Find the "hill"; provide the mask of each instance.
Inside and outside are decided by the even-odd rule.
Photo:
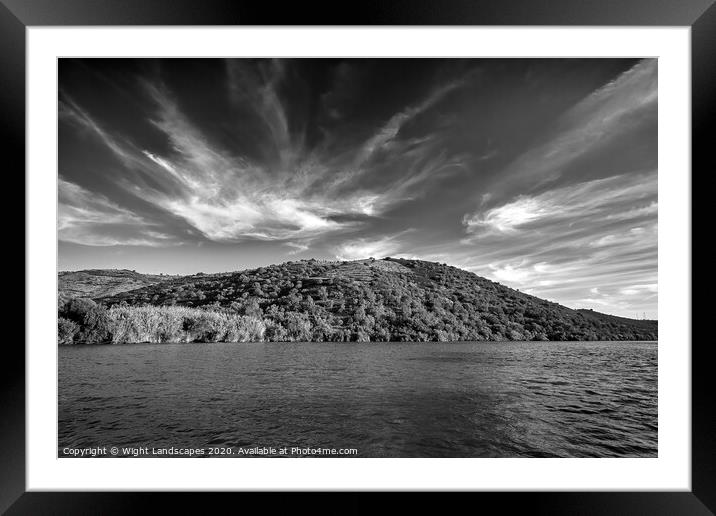
[[[657,322],[626,319],[587,310],[575,310],[521,292],[455,267],[426,261],[387,258],[342,262],[307,260],[230,273],[170,277],[164,276],[138,288],[94,295],[97,306],[108,313],[109,326],[122,324],[128,328],[121,338],[111,337],[113,341],[219,340],[320,341],[464,341],[487,340],[657,340]],[[137,330],[134,320],[147,321],[152,316],[156,322]],[[172,326],[170,333],[162,333],[157,329],[162,324]]]
[[[586,318],[596,322],[610,322],[617,325],[622,324],[632,326],[648,332],[656,331],[657,321],[644,319],[632,319],[601,313],[588,309],[578,309],[577,311]]]
[[[107,270],[93,269],[80,271],[62,271],[58,273],[58,297],[62,301],[72,298],[96,298],[114,295],[118,293],[152,285],[165,280],[170,276],[141,274],[130,270]]]

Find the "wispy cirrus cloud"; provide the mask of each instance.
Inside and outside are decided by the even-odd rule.
[[[113,154],[126,164],[130,164],[133,160],[132,153],[127,151],[125,144],[119,141],[104,128],[86,111],[65,93],[58,103],[58,115],[61,120],[69,121],[99,140],[105,146],[113,152]]]
[[[461,86],[463,82],[455,80],[441,86],[432,91],[427,97],[417,104],[408,107],[392,116],[376,133],[363,143],[356,155],[354,163],[354,168],[359,168],[372,158],[378,152],[387,148],[390,144],[395,142],[396,137],[405,124],[436,105],[450,93]]]
[[[133,245],[155,246],[172,244],[173,238],[160,231],[148,221],[129,210],[121,207],[104,196],[92,192],[78,185],[60,178],[58,182],[58,238],[62,241],[92,246]]]
[[[351,212],[351,203],[339,203],[328,198],[308,197],[304,195],[303,185],[296,183],[291,175],[263,164],[256,164],[241,156],[236,156],[212,143],[182,112],[169,93],[150,84],[148,88],[158,108],[152,122],[171,143],[172,153],[166,157],[144,150],[145,157],[160,166],[153,173],[166,176],[157,188],[138,187],[133,184],[126,184],[135,194],[185,220],[211,240],[226,242],[236,242],[247,239],[278,240],[301,238],[345,228],[349,223],[334,221],[333,216]],[[179,189],[169,190],[160,187],[168,181],[175,181]]]
[[[551,183],[574,176],[579,180],[591,176],[601,177],[627,171],[632,166],[631,157],[636,154],[643,166],[655,165],[655,152],[636,152],[645,146],[656,146],[657,60],[647,59],[640,62],[582,100],[561,116],[553,127],[547,130],[542,142],[529,149],[511,163],[502,173],[490,193],[492,199],[503,198],[512,194],[517,190],[548,188]],[[621,166],[627,170],[604,170],[604,167],[617,168]],[[633,149],[621,149],[626,141]],[[620,162],[612,153],[618,149]]]
[[[249,240],[293,240],[313,237],[356,228],[363,217],[376,217],[392,206],[413,197],[418,187],[438,178],[460,164],[459,159],[440,153],[427,159],[428,147],[417,149],[410,142],[399,145],[394,139],[403,124],[433,106],[458,84],[452,83],[438,89],[417,105],[406,108],[395,115],[357,150],[355,156],[341,163],[331,163],[332,158],[303,152],[299,138],[293,138],[289,131],[286,112],[276,91],[284,73],[281,62],[273,62],[257,72],[232,61],[227,65],[229,90],[233,103],[248,104],[273,142],[278,159],[256,162],[245,156],[237,155],[211,141],[186,115],[172,94],[161,84],[143,81],[143,87],[157,108],[148,121],[167,138],[171,152],[164,154],[146,149],[139,150],[120,137],[111,135],[73,102],[70,113],[92,130],[111,151],[121,157],[139,176],[120,177],[116,180],[135,196],[184,220],[211,241],[231,243]],[[375,173],[366,163],[370,157],[381,149],[399,159],[405,173],[392,179],[390,184],[376,187],[344,188],[345,179]]]
[[[655,293],[637,285],[656,285],[657,241],[657,174],[653,172],[612,177],[550,190],[534,196],[521,196],[502,205],[468,215],[463,220],[468,236],[462,241],[470,250],[475,249],[469,269],[539,296],[589,308],[604,303],[630,314],[652,304]]]
[[[515,199],[498,206],[463,216],[463,223],[468,234],[479,235],[488,232],[506,234],[514,233],[522,229],[533,229],[537,231],[547,231],[552,226],[566,225],[570,228],[581,227],[583,231],[593,237],[595,228],[610,221],[623,221],[628,224],[632,221],[651,217],[657,213],[657,176],[655,171],[647,174],[634,174],[605,178],[549,190],[537,195],[520,195]],[[614,234],[606,236],[614,239]]]
[[[227,86],[232,102],[253,113],[260,124],[259,130],[265,131],[268,137],[261,140],[267,145],[271,147],[272,158],[278,158],[281,165],[289,166],[296,150],[290,130],[287,112],[277,89],[285,77],[285,62],[279,59],[263,60],[254,66],[242,60],[230,60],[225,61],[228,78]]]

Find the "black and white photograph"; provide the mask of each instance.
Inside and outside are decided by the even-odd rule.
[[[256,58],[58,58],[57,270],[58,458],[658,458],[658,58]]]

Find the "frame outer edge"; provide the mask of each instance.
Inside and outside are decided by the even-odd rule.
[[[713,136],[716,132],[714,113],[716,113],[716,4],[712,4],[693,24],[691,33],[692,41],[692,97],[691,102],[692,124],[692,182],[697,173],[703,178],[712,174],[716,167],[713,149]],[[692,337],[692,491],[712,512],[716,512],[716,418],[713,399],[713,346],[709,339]],[[702,222],[713,218],[713,213],[704,210],[713,200],[707,199],[700,203],[695,203],[692,194],[692,236],[701,234],[693,231],[696,224],[709,234],[708,228],[704,228]],[[696,261],[705,255],[694,254],[692,245],[692,277],[694,265],[702,271],[706,268]],[[703,213],[694,212],[695,205],[704,209]],[[709,195],[712,191],[701,189],[701,193]],[[692,307],[703,306],[692,301]],[[692,330],[693,337],[698,337]]]
[[[274,3],[249,0],[1,0],[26,25],[176,25],[337,25],[341,26],[360,25],[575,25],[593,26],[598,25],[691,25],[714,0],[440,0],[364,0],[351,9],[334,2],[321,1],[285,3],[280,8]]]
[[[80,25],[94,23],[109,24],[117,9],[111,9],[97,18],[93,15],[82,20],[82,14],[76,10],[83,2],[74,1],[64,2],[69,8],[70,14],[60,15],[52,8],[43,13],[36,9],[31,13],[21,7],[19,1],[1,0],[0,5],[0,74],[2,85],[0,92],[0,107],[4,120],[0,130],[11,164],[6,170],[24,170],[25,101],[25,24],[65,25],[70,20]],[[716,163],[708,149],[712,145],[709,130],[714,127],[713,116],[716,98],[716,6],[709,0],[706,7],[692,24],[692,160],[695,168],[703,169],[703,175],[714,170]],[[0,485],[0,513],[4,512],[25,490],[25,388],[24,384],[25,362],[24,351],[6,350],[13,358],[4,362],[4,374],[1,379],[0,404],[4,409],[3,416],[0,420],[0,461],[4,473],[12,472],[15,476],[4,474]],[[709,343],[705,342],[703,347],[693,346],[692,405],[692,450],[693,492],[704,506],[713,511],[716,506],[716,496],[712,487],[716,484],[716,451],[713,446],[713,437],[716,433],[713,404],[710,395],[714,386],[709,380],[711,363],[708,359]],[[147,18],[156,18],[151,12],[130,9],[132,21],[121,15],[125,24],[148,24]],[[673,14],[671,24],[678,25],[683,18],[683,10],[681,15]],[[44,2],[25,0],[34,7]],[[640,24],[633,17],[628,16],[630,23]],[[171,15],[165,16],[167,23],[172,24]],[[218,3],[209,1],[208,10]],[[159,1],[152,3],[157,6],[165,4]],[[641,493],[647,499],[651,496],[647,493]],[[5,4],[13,4],[13,11]],[[142,21],[142,14],[150,15]],[[663,13],[657,17],[663,22]],[[651,24],[643,20],[641,24]],[[394,18],[395,14],[386,17]]]
[[[25,26],[4,4],[0,2],[0,112],[2,116],[0,124],[0,140],[3,150],[2,168],[6,181],[6,189],[14,199],[24,199],[25,187]],[[0,405],[2,412],[0,419],[0,463],[2,470],[0,477],[0,514],[9,507],[25,490],[25,338],[24,316],[23,325],[18,324],[9,331],[8,341],[23,342],[23,347],[13,345],[5,347],[0,378]],[[19,206],[6,207],[14,221],[4,227],[12,232],[6,236],[8,244],[12,242],[13,251],[9,252],[19,261],[18,255],[22,254],[24,277],[26,279],[24,223],[21,227],[16,218],[19,214]],[[25,285],[22,286],[22,305],[25,310]],[[12,301],[18,311],[20,302]],[[19,282],[19,274],[14,278]]]

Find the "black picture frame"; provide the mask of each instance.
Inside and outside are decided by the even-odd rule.
[[[311,2],[275,3],[263,1],[187,0],[0,0],[0,134],[4,149],[4,170],[7,176],[24,177],[25,163],[25,30],[31,26],[100,25],[426,25],[687,26],[691,27],[692,61],[692,169],[707,175],[715,169],[711,138],[716,100],[716,7],[713,0],[397,0],[364,0],[355,4]],[[481,507],[485,502],[498,503],[502,513],[524,508],[539,514],[713,514],[716,510],[716,413],[712,399],[710,342],[694,340],[692,351],[692,488],[691,492],[473,493]],[[207,510],[208,492],[190,498],[184,493],[93,493],[25,492],[25,351],[17,345],[7,345],[2,362],[0,401],[2,416],[0,423],[0,510],[12,514],[121,514],[138,512],[151,501],[160,501],[165,512],[174,503],[185,512],[196,506]],[[361,493],[352,493],[341,504],[341,512],[366,512],[375,502]],[[311,494],[290,494],[286,510],[314,509],[326,504],[325,499],[310,501]],[[256,498],[254,493],[211,493],[229,503],[225,512],[236,512],[232,497]],[[427,501],[421,495],[414,497],[423,509],[430,509],[431,503],[444,510],[443,501]]]

